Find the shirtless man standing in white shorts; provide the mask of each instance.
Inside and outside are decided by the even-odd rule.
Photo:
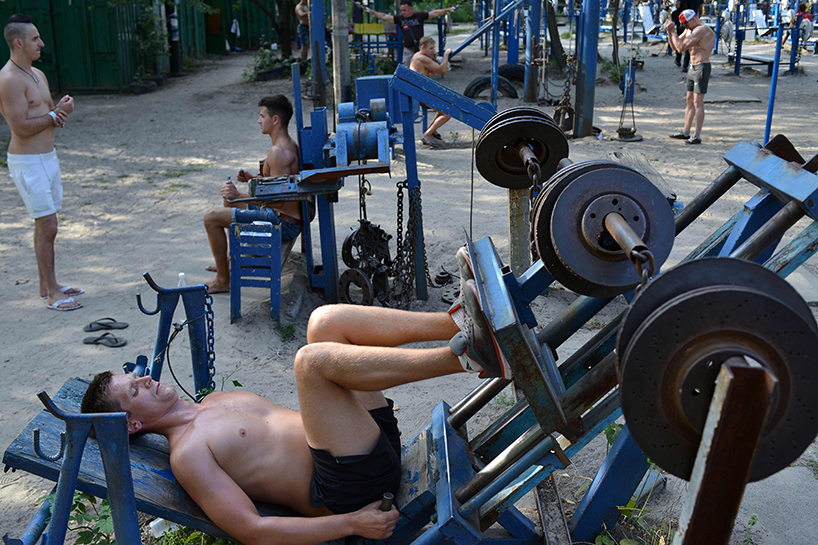
[[[55,107],[51,96],[47,80],[42,71],[32,66],[32,62],[40,58],[40,51],[44,46],[37,29],[27,15],[13,15],[4,29],[4,37],[10,49],[10,59],[0,70],[0,111],[11,129],[11,138],[8,150],[9,173],[18,189],[31,217],[35,220],[34,245],[38,266],[40,296],[46,299],[47,308],[64,311],[77,309],[83,306],[71,297],[82,294],[83,290],[57,283],[54,266],[54,242],[58,231],[57,211],[61,209],[62,193],[59,163],[55,151],[55,127],[61,127],[73,110],[74,100],[66,94]]]

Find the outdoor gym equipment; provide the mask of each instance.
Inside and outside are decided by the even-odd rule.
[[[568,528],[571,540],[592,542],[604,526],[611,527],[648,468],[647,455],[676,475],[691,477],[688,499],[680,517],[678,544],[727,543],[745,484],[788,465],[815,438],[818,377],[809,357],[818,341],[818,328],[802,300],[772,273],[785,277],[818,251],[818,155],[807,162],[784,136],[776,136],[763,147],[741,141],[724,156],[729,167],[669,222],[669,199],[646,187],[644,179],[629,169],[603,160],[566,164],[551,177],[535,210],[535,238],[544,224],[561,269],[540,259],[519,277],[503,264],[490,238],[467,243],[479,299],[495,339],[511,365],[515,382],[525,397],[481,432],[465,430],[466,423],[510,382],[504,379],[487,380],[453,407],[443,402],[433,409],[430,424],[404,445],[403,484],[395,500],[402,515],[396,531],[385,543],[532,545],[542,543],[530,522],[513,505],[624,413],[626,426],[576,510]],[[137,509],[197,528],[210,528],[169,473],[166,454],[158,448],[130,461]],[[655,277],[670,242],[742,178],[760,191],[677,266]],[[129,460],[122,454],[104,468],[90,440],[84,451],[82,470],[75,455],[66,456],[60,489],[78,488],[103,496],[106,481],[116,496],[131,493],[118,482]],[[639,289],[629,308],[557,366],[555,350],[635,281]],[[32,444],[30,431],[20,435],[4,456],[4,463],[54,479],[60,472],[58,459]],[[541,327],[530,304],[554,282],[552,270],[564,275],[582,295],[552,321]],[[40,415],[33,422],[54,445],[63,421]],[[56,397],[58,408],[75,407],[83,391],[76,380]],[[483,532],[496,521],[513,535],[510,540],[488,538]],[[776,252],[779,241],[805,215],[812,221]],[[52,520],[67,520],[66,502],[56,502]],[[146,501],[147,497],[169,497],[162,510]],[[187,308],[189,322],[203,314],[204,309]],[[114,440],[119,453],[128,453],[128,443]],[[644,373],[644,365],[652,365],[658,373]],[[83,415],[95,426],[99,415]],[[570,195],[572,206],[559,210]],[[603,184],[602,175],[618,183]]]

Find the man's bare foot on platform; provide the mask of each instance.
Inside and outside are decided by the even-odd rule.
[[[223,282],[216,278],[206,283],[208,290],[209,294],[221,293],[230,292],[230,287],[229,282]]]

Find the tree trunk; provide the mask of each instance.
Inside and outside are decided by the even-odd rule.
[[[617,29],[618,25],[618,13],[620,4],[620,0],[613,0],[612,36],[613,49],[612,52],[612,59],[617,68],[617,72],[621,74],[618,50],[618,33]]]
[[[280,19],[279,24],[279,38],[282,57],[287,58],[292,56],[292,45],[293,35],[291,23],[294,13],[294,7],[296,2],[292,0],[277,0],[277,4],[279,8]]]
[[[566,55],[560,39],[556,18],[556,13],[551,1],[546,1],[545,3],[547,15],[546,14],[548,33],[551,40],[551,47],[556,61],[559,68],[563,71],[566,67]]]

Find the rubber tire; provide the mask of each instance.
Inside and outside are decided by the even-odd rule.
[[[481,92],[491,88],[491,75],[481,76],[472,81],[466,88],[463,94],[469,98],[476,99]],[[498,94],[502,95],[506,97],[515,99],[519,98],[515,87],[509,80],[504,77],[498,75]]]
[[[525,65],[520,63],[508,63],[510,64],[505,64],[499,67],[498,71],[498,75],[503,77],[512,82],[522,85],[524,84],[525,76]]]

